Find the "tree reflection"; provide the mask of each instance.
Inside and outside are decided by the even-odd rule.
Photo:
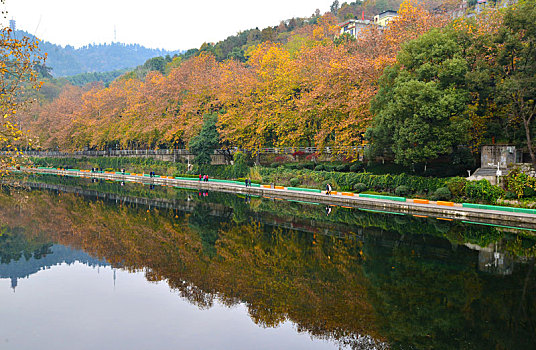
[[[9,230],[17,228],[27,242],[38,242],[42,238],[78,249],[130,271],[144,271],[149,281],[166,280],[170,287],[199,307],[208,309],[216,299],[229,306],[244,302],[253,321],[262,327],[275,327],[287,320],[294,322],[299,330],[320,338],[337,340],[342,345],[358,348],[372,339],[377,342],[387,341],[394,348],[530,348],[535,343],[534,328],[535,282],[532,264],[517,263],[512,274],[498,276],[479,271],[479,253],[464,246],[468,242],[489,244],[490,240],[505,238],[505,232],[434,221],[417,221],[410,217],[391,218],[336,207],[327,218],[323,207],[310,207],[255,199],[248,203],[237,197],[217,194],[201,198],[178,192],[175,202],[177,209],[136,206],[125,201],[117,204],[99,200],[88,200],[74,194],[34,191],[25,193],[4,191],[0,196],[0,219]],[[525,240],[513,240],[505,245],[511,251],[530,253],[533,246]],[[7,245],[1,245],[7,256],[16,256],[13,251],[36,253],[40,248],[31,244],[12,249]],[[21,194],[28,197],[21,210],[13,205]]]

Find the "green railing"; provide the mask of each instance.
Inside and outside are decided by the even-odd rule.
[[[287,188],[288,190],[299,191],[306,192],[321,193],[321,190],[317,189],[303,188],[293,187],[289,187]]]
[[[536,210],[534,209],[519,208],[511,207],[500,206],[488,205],[476,204],[468,203],[464,203],[462,204],[464,208],[480,209],[489,210],[499,211],[512,212],[519,213],[532,214],[536,214]]]
[[[369,198],[376,199],[389,200],[393,201],[406,202],[406,198],[405,197],[391,196],[380,195],[364,194],[359,194],[359,197],[362,198]]]

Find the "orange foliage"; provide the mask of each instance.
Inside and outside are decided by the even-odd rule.
[[[232,145],[254,151],[265,146],[354,146],[360,144],[360,134],[366,130],[370,122],[369,102],[377,90],[377,82],[385,67],[396,62],[396,55],[403,43],[417,37],[431,28],[445,25],[448,21],[443,17],[429,13],[412,0],[402,4],[397,18],[384,30],[374,27],[364,30],[359,40],[340,43],[332,39],[337,35],[336,18],[329,14],[321,17],[316,25],[306,26],[297,30],[288,45],[265,42],[248,51],[249,59],[245,64],[231,60],[219,63],[211,54],[205,53],[183,62],[166,76],[155,72],[148,74],[144,81],[120,79],[106,88],[94,87],[83,96],[81,103],[75,102],[75,107],[70,116],[61,116],[63,122],[70,121],[73,126],[56,128],[69,135],[62,137],[55,136],[43,144],[49,147],[56,142],[63,148],[79,148],[86,147],[101,148],[117,145],[124,147],[172,147],[179,143],[185,143],[199,132],[204,114],[220,111],[219,126],[222,139]],[[53,102],[43,114],[48,117],[60,102]],[[351,155],[351,150],[342,152]]]

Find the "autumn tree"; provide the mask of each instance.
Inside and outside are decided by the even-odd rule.
[[[20,129],[20,124],[17,119],[17,113],[20,109],[27,101],[25,97],[25,90],[30,89],[38,89],[40,84],[37,80],[38,75],[35,69],[44,59],[39,53],[37,40],[33,40],[27,37],[20,39],[15,38],[10,28],[4,28],[0,30],[0,113],[2,116],[2,121],[0,124],[0,149],[8,151],[7,156],[0,157],[0,171],[4,171],[8,167],[17,163],[18,149],[15,145],[20,143],[23,133]]]

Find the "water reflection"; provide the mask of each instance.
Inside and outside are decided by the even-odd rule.
[[[98,260],[79,250],[74,250],[64,246],[50,243],[41,244],[37,242],[31,242],[26,240],[24,235],[15,233],[6,233],[4,230],[3,237],[0,237],[0,279],[10,279],[12,288],[14,292],[18,284],[18,280],[28,278],[32,275],[46,269],[63,264],[70,265],[80,262],[90,267],[103,267],[109,265],[104,261]]]
[[[375,214],[342,208],[332,208],[328,216],[323,206],[239,197],[214,193],[209,196],[167,188],[147,190],[139,186],[111,184],[91,184],[83,186],[63,183],[60,191],[52,192],[5,189],[0,199],[0,218],[5,227],[0,242],[16,232],[24,237],[32,255],[41,244],[57,243],[82,250],[96,259],[104,259],[114,267],[133,272],[143,271],[148,281],[163,281],[192,304],[202,309],[210,309],[217,305],[233,306],[244,305],[250,318],[259,326],[271,328],[293,322],[298,331],[351,348],[381,347],[385,341],[393,348],[514,349],[534,347],[534,240],[530,237],[523,238],[506,229],[473,226],[436,220]],[[81,189],[94,192],[91,201],[78,195]],[[100,191],[90,186],[103,186]]]

